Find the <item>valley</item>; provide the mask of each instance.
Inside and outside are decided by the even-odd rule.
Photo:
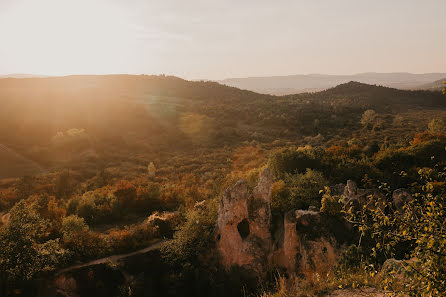
[[[381,286],[386,268],[393,261],[409,261],[416,249],[403,256],[399,245],[407,241],[394,239],[384,251],[376,248],[390,239],[372,237],[369,232],[380,234],[377,223],[358,225],[354,222],[400,222],[401,203],[415,204],[413,210],[440,207],[433,222],[441,221],[446,137],[446,101],[441,92],[402,90],[350,81],[320,92],[275,96],[246,91],[212,82],[195,82],[168,76],[106,75],[11,79],[0,79],[0,95],[3,124],[0,129],[1,146],[0,212],[3,216],[0,255],[14,260],[0,265],[7,273],[0,276],[12,281],[0,289],[10,292],[19,289],[27,297],[37,286],[44,287],[41,296],[76,296],[81,295],[114,296],[123,290],[142,297],[150,291],[150,296],[241,296],[242,292],[272,296],[274,290],[289,290],[313,295],[346,294],[365,291],[378,295],[390,288]],[[15,238],[17,230],[22,230],[19,237],[34,248],[25,250]],[[371,206],[385,204],[385,218]],[[377,265],[373,277],[363,265]],[[395,291],[402,286],[401,279],[395,279],[392,287]],[[411,200],[416,195],[424,199]],[[258,279],[266,284],[260,287]]]

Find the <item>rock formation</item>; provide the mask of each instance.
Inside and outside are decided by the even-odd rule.
[[[388,200],[385,195],[381,192],[375,189],[359,189],[354,181],[348,180],[343,193],[344,203],[352,202],[354,206],[355,205],[366,205],[369,207],[375,207],[375,202],[378,202],[378,207],[384,208]],[[405,189],[397,189],[393,191],[391,200],[393,207],[397,210],[401,212],[404,204],[412,199],[411,194]]]
[[[234,186],[227,189],[220,202],[217,225],[219,232],[217,236],[218,241],[217,245],[221,260],[222,265],[228,269],[234,265],[241,266],[260,274],[264,272],[268,263],[267,259],[271,249],[272,241],[270,230],[271,214],[270,205],[271,197],[272,175],[270,169],[265,169],[261,174],[260,179],[257,186],[251,194],[248,185],[245,181],[239,181]]]
[[[284,217],[284,236],[274,250],[271,263],[273,267],[278,267],[285,268],[288,273],[295,274],[303,276],[307,274],[317,272],[321,274],[325,272],[336,263],[338,250],[336,247],[336,241],[324,225],[324,219],[318,211],[304,210],[296,210],[287,212]]]
[[[251,193],[247,182],[242,180],[226,190],[220,202],[217,225],[218,230],[217,239],[217,246],[220,262],[227,270],[239,266],[259,276],[263,276],[268,271],[275,268],[283,269],[289,273],[305,276],[316,272],[322,275],[337,263],[339,253],[352,237],[352,226],[341,219],[320,212],[314,208],[307,210],[290,210],[282,216],[276,216],[273,223],[270,208],[271,199],[272,175],[270,169],[265,169],[261,174],[258,184]],[[341,197],[346,205],[374,207],[384,207],[388,204],[386,196],[378,190],[358,188],[355,182],[348,180],[345,185],[341,184],[334,186],[333,193]],[[411,198],[407,191],[400,189],[393,192],[393,201],[395,209],[401,209],[404,202]]]
[[[217,226],[218,227],[217,244],[221,264],[228,270],[234,266],[242,267],[259,275],[263,275],[272,268],[282,268],[291,273],[304,274],[309,271],[326,271],[326,267],[334,264],[337,257],[336,242],[326,229],[323,221],[319,212],[302,210],[290,211],[276,222],[274,230],[271,225],[271,214],[270,205],[271,199],[272,175],[270,169],[265,169],[261,174],[257,187],[250,193],[248,185],[245,181],[238,181],[234,186],[227,189],[224,194],[220,203]]]
[[[375,202],[378,203],[377,206],[384,210],[386,203],[386,199],[385,195],[381,192],[375,189],[362,189],[358,188],[356,183],[352,180],[348,180],[346,185],[342,196],[343,200],[346,205],[352,205],[357,207],[365,205],[369,208],[375,208]]]

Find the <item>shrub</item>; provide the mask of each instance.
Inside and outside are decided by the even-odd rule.
[[[145,186],[139,186],[137,189],[137,196],[134,207],[136,212],[144,212],[151,211],[164,208],[163,202],[161,199],[161,189],[159,184],[152,182]]]
[[[373,127],[377,119],[377,113],[373,110],[370,109],[365,111],[364,112],[361,118],[361,124],[366,128],[368,128]]]
[[[438,193],[434,193],[433,183],[445,182],[446,172],[441,172],[434,175],[435,171],[430,169],[423,169],[419,171],[421,182],[412,184],[413,191],[412,195],[413,199],[406,201],[402,212],[398,211],[390,204],[383,210],[379,207],[355,211],[351,209],[347,212],[347,219],[355,222],[362,236],[370,234],[374,240],[375,245],[372,249],[371,258],[376,258],[379,253],[389,257],[401,257],[405,268],[414,273],[410,279],[406,280],[406,287],[412,295],[423,296],[442,296],[446,290],[446,231],[444,224],[446,217],[446,193],[444,189]],[[402,246],[408,250],[401,256]],[[412,258],[416,259],[415,263],[411,261],[404,261]]]
[[[288,174],[299,173],[305,172],[307,168],[313,169],[317,169],[321,167],[321,161],[322,149],[315,149],[309,146],[305,147],[300,147],[296,149],[291,148],[283,149],[277,152],[272,155],[269,162],[269,166],[273,172],[276,177],[281,177],[288,173]]]
[[[199,265],[201,259],[208,254],[208,253],[215,244],[215,223],[217,219],[217,214],[218,204],[216,200],[206,202],[205,207],[202,207],[190,210],[186,214],[186,220],[184,225],[174,234],[174,238],[162,247],[161,251],[164,258],[170,263],[175,266]]]
[[[130,226],[126,226],[125,228],[120,230],[118,229],[111,230],[107,235],[107,239],[110,245],[111,250],[115,253],[122,253],[139,248],[144,247],[151,243],[159,234],[158,229],[144,222],[140,224]]]
[[[338,263],[338,272],[344,273],[352,269],[354,269],[360,267],[364,262],[368,256],[366,251],[362,248],[361,247],[356,245],[357,244],[352,244],[346,249],[341,253]]]
[[[127,208],[127,209],[132,207],[133,206],[136,199],[137,194],[137,190],[134,184],[126,180],[120,180],[115,186],[115,190],[114,188],[113,194],[117,199],[117,201],[121,207]]]
[[[282,213],[294,209],[306,209],[310,206],[315,206],[319,208],[321,200],[319,192],[329,183],[319,171],[308,169],[304,174],[287,174],[285,177],[285,181],[278,181],[273,185],[271,206],[273,211]]]
[[[154,178],[156,175],[156,168],[153,162],[150,162],[147,168],[147,171],[149,178]]]
[[[271,209],[273,213],[282,212],[290,207],[288,198],[289,196],[289,190],[286,186],[285,182],[282,180],[280,180],[273,183],[272,188]]]
[[[402,170],[406,170],[414,165],[415,160],[413,155],[404,150],[397,150],[390,148],[384,150],[379,152],[375,158],[374,164],[377,168],[388,171],[396,171],[400,172]]]
[[[432,119],[430,123],[429,121],[428,127],[428,131],[432,134],[441,134],[446,133],[446,123],[441,119]]]
[[[444,160],[446,157],[446,152],[445,148],[446,142],[441,140],[437,139],[436,140],[432,140],[412,145],[406,149],[408,153],[414,156],[416,163],[418,167],[424,166],[428,166],[434,164],[438,160]]]
[[[84,219],[75,215],[71,215],[64,218],[62,222],[61,232],[62,234],[62,242],[64,247],[69,250],[73,259],[84,260],[102,255],[104,255],[107,251],[106,243],[102,237],[97,234],[91,232]]]
[[[325,193],[321,201],[321,206],[320,211],[330,216],[337,217],[342,215],[343,204],[339,201],[340,197],[331,195],[328,187],[325,188]]]
[[[123,210],[116,197],[111,193],[109,188],[107,187],[105,188],[101,188],[94,191],[87,192],[82,195],[77,206],[76,213],[81,217],[85,219],[89,224],[96,223],[105,223],[119,217]]]

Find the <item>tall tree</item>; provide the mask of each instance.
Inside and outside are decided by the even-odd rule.
[[[13,207],[10,212],[10,221],[0,232],[0,275],[5,291],[10,283],[32,280],[56,269],[59,263],[63,260],[67,253],[67,251],[60,247],[58,239],[48,239],[49,234],[48,229],[49,225],[48,221],[42,218],[34,208],[33,205],[22,200]]]

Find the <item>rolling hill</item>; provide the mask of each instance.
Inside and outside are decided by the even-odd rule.
[[[13,79],[0,79],[0,117],[4,119],[0,128],[0,144],[13,148],[18,154],[51,170],[67,168],[83,171],[93,171],[109,166],[129,170],[144,170],[148,161],[156,160],[172,170],[185,160],[198,158],[195,167],[206,172],[207,168],[202,162],[214,163],[217,158],[224,160],[233,149],[251,142],[272,146],[282,143],[299,144],[311,143],[315,141],[334,142],[361,131],[360,119],[363,112],[369,108],[379,112],[383,125],[393,125],[393,119],[399,112],[404,114],[405,124],[395,129],[397,138],[412,134],[417,127],[425,127],[432,117],[444,114],[446,102],[441,94],[427,91],[408,91],[353,82],[349,82],[321,92],[277,96],[261,94],[219,84],[215,82],[189,81],[175,77],[161,76],[108,75],[104,76],[79,76]],[[3,176],[16,176],[40,171],[30,163],[3,152]],[[385,138],[385,133],[377,131],[373,136],[378,139]]]
[[[411,89],[427,83],[446,77],[446,73],[411,74],[413,73],[362,73],[351,75],[330,75],[320,74],[298,75],[282,76],[260,77],[234,78],[229,78],[218,82],[226,85],[267,94],[283,95],[306,92],[314,92],[324,90],[351,81],[355,81],[368,84],[373,84],[402,89]]]
[[[445,85],[444,84],[445,80],[446,82],[446,76],[445,78],[429,83],[421,85],[415,88],[415,89],[424,90],[437,91],[441,91]]]

